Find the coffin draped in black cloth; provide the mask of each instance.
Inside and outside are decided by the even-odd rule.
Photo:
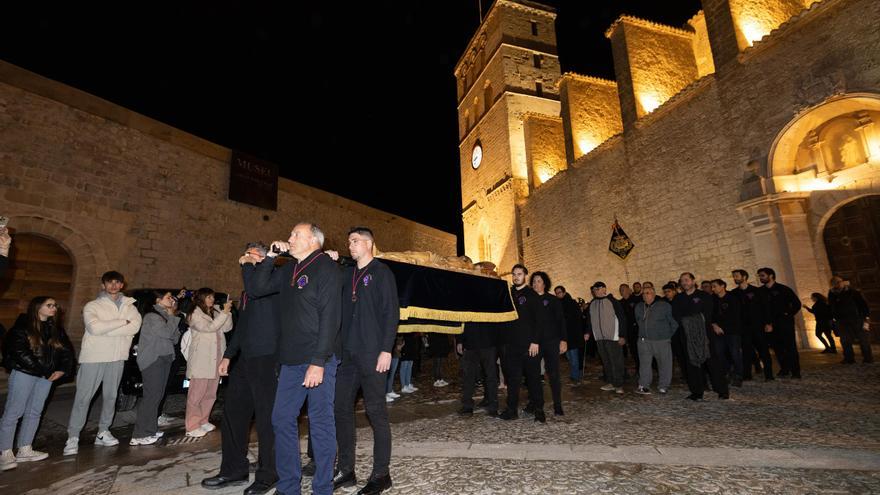
[[[394,274],[397,285],[401,317],[400,332],[422,332],[461,333],[464,322],[503,322],[516,320],[517,313],[512,301],[508,284],[505,280],[382,259]]]

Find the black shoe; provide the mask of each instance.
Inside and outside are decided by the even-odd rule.
[[[477,405],[477,407],[485,407],[489,406],[489,401],[486,399],[482,399]]]
[[[263,495],[275,487],[275,483],[269,483],[262,481],[256,481],[248,487],[244,492],[244,495]]]
[[[490,409],[488,410],[487,411],[487,416],[490,417],[498,417],[498,411],[495,409]]]
[[[700,396],[693,394],[690,395],[685,398],[687,399],[696,402],[703,402],[704,400],[703,396]]]
[[[345,487],[351,487],[356,486],[357,480],[354,472],[352,471],[344,473],[339,471],[333,476],[333,489],[334,491],[340,488]]]
[[[545,414],[543,410],[535,410],[534,415],[534,420],[541,423],[546,423],[546,418]]]
[[[507,410],[506,410],[498,416],[499,419],[506,420],[514,420],[519,418],[518,413],[509,409]]]
[[[718,397],[721,400],[729,400],[730,398],[729,394],[719,394]]]
[[[779,370],[781,371],[777,373],[777,377],[780,378],[787,378],[790,376],[790,372],[786,370]]]
[[[207,478],[201,481],[201,487],[208,489],[219,489],[234,486],[242,485],[248,483],[249,479],[248,475],[233,477],[219,475]]]
[[[469,417],[473,415],[473,409],[468,407],[461,407],[457,412],[458,416]]]
[[[564,412],[562,408],[563,407],[554,407],[554,415],[557,416],[564,416]]]
[[[377,495],[392,487],[392,480],[389,474],[377,477],[371,477],[363,488],[358,491],[356,495]]]
[[[852,360],[845,359],[841,361],[840,364],[855,364],[855,360],[854,359]]]
[[[765,382],[773,381],[775,380],[774,376],[770,375],[765,377]]]
[[[310,459],[308,463],[303,467],[301,472],[303,477],[313,477],[316,470],[316,466],[314,460]]]

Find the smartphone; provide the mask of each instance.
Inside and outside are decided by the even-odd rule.
[[[0,216],[0,229],[7,227],[9,219],[9,218],[4,216]]]

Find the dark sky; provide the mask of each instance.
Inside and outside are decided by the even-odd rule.
[[[453,68],[479,24],[478,0],[334,2],[195,1],[155,2],[51,2],[33,0],[5,3],[0,9],[0,59],[78,88],[214,142],[279,164],[284,176],[453,233],[461,234],[456,94]],[[656,1],[610,0],[548,0],[543,3],[556,7],[559,53],[563,70],[614,78],[610,45],[603,32],[622,12],[678,26],[700,9],[699,0]],[[483,0],[483,12],[488,11],[491,0]]]

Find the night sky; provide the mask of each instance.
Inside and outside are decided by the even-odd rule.
[[[171,2],[113,2],[6,2],[0,9],[0,59],[96,95],[216,143],[278,163],[284,176],[462,236],[461,232],[456,93],[453,68],[479,24],[478,0],[337,2],[185,1]],[[542,2],[557,8],[557,34],[562,70],[614,79],[610,42],[604,38],[604,31],[622,12],[679,27],[700,9],[699,1],[549,0]],[[492,0],[483,0],[482,11],[487,12]]]

